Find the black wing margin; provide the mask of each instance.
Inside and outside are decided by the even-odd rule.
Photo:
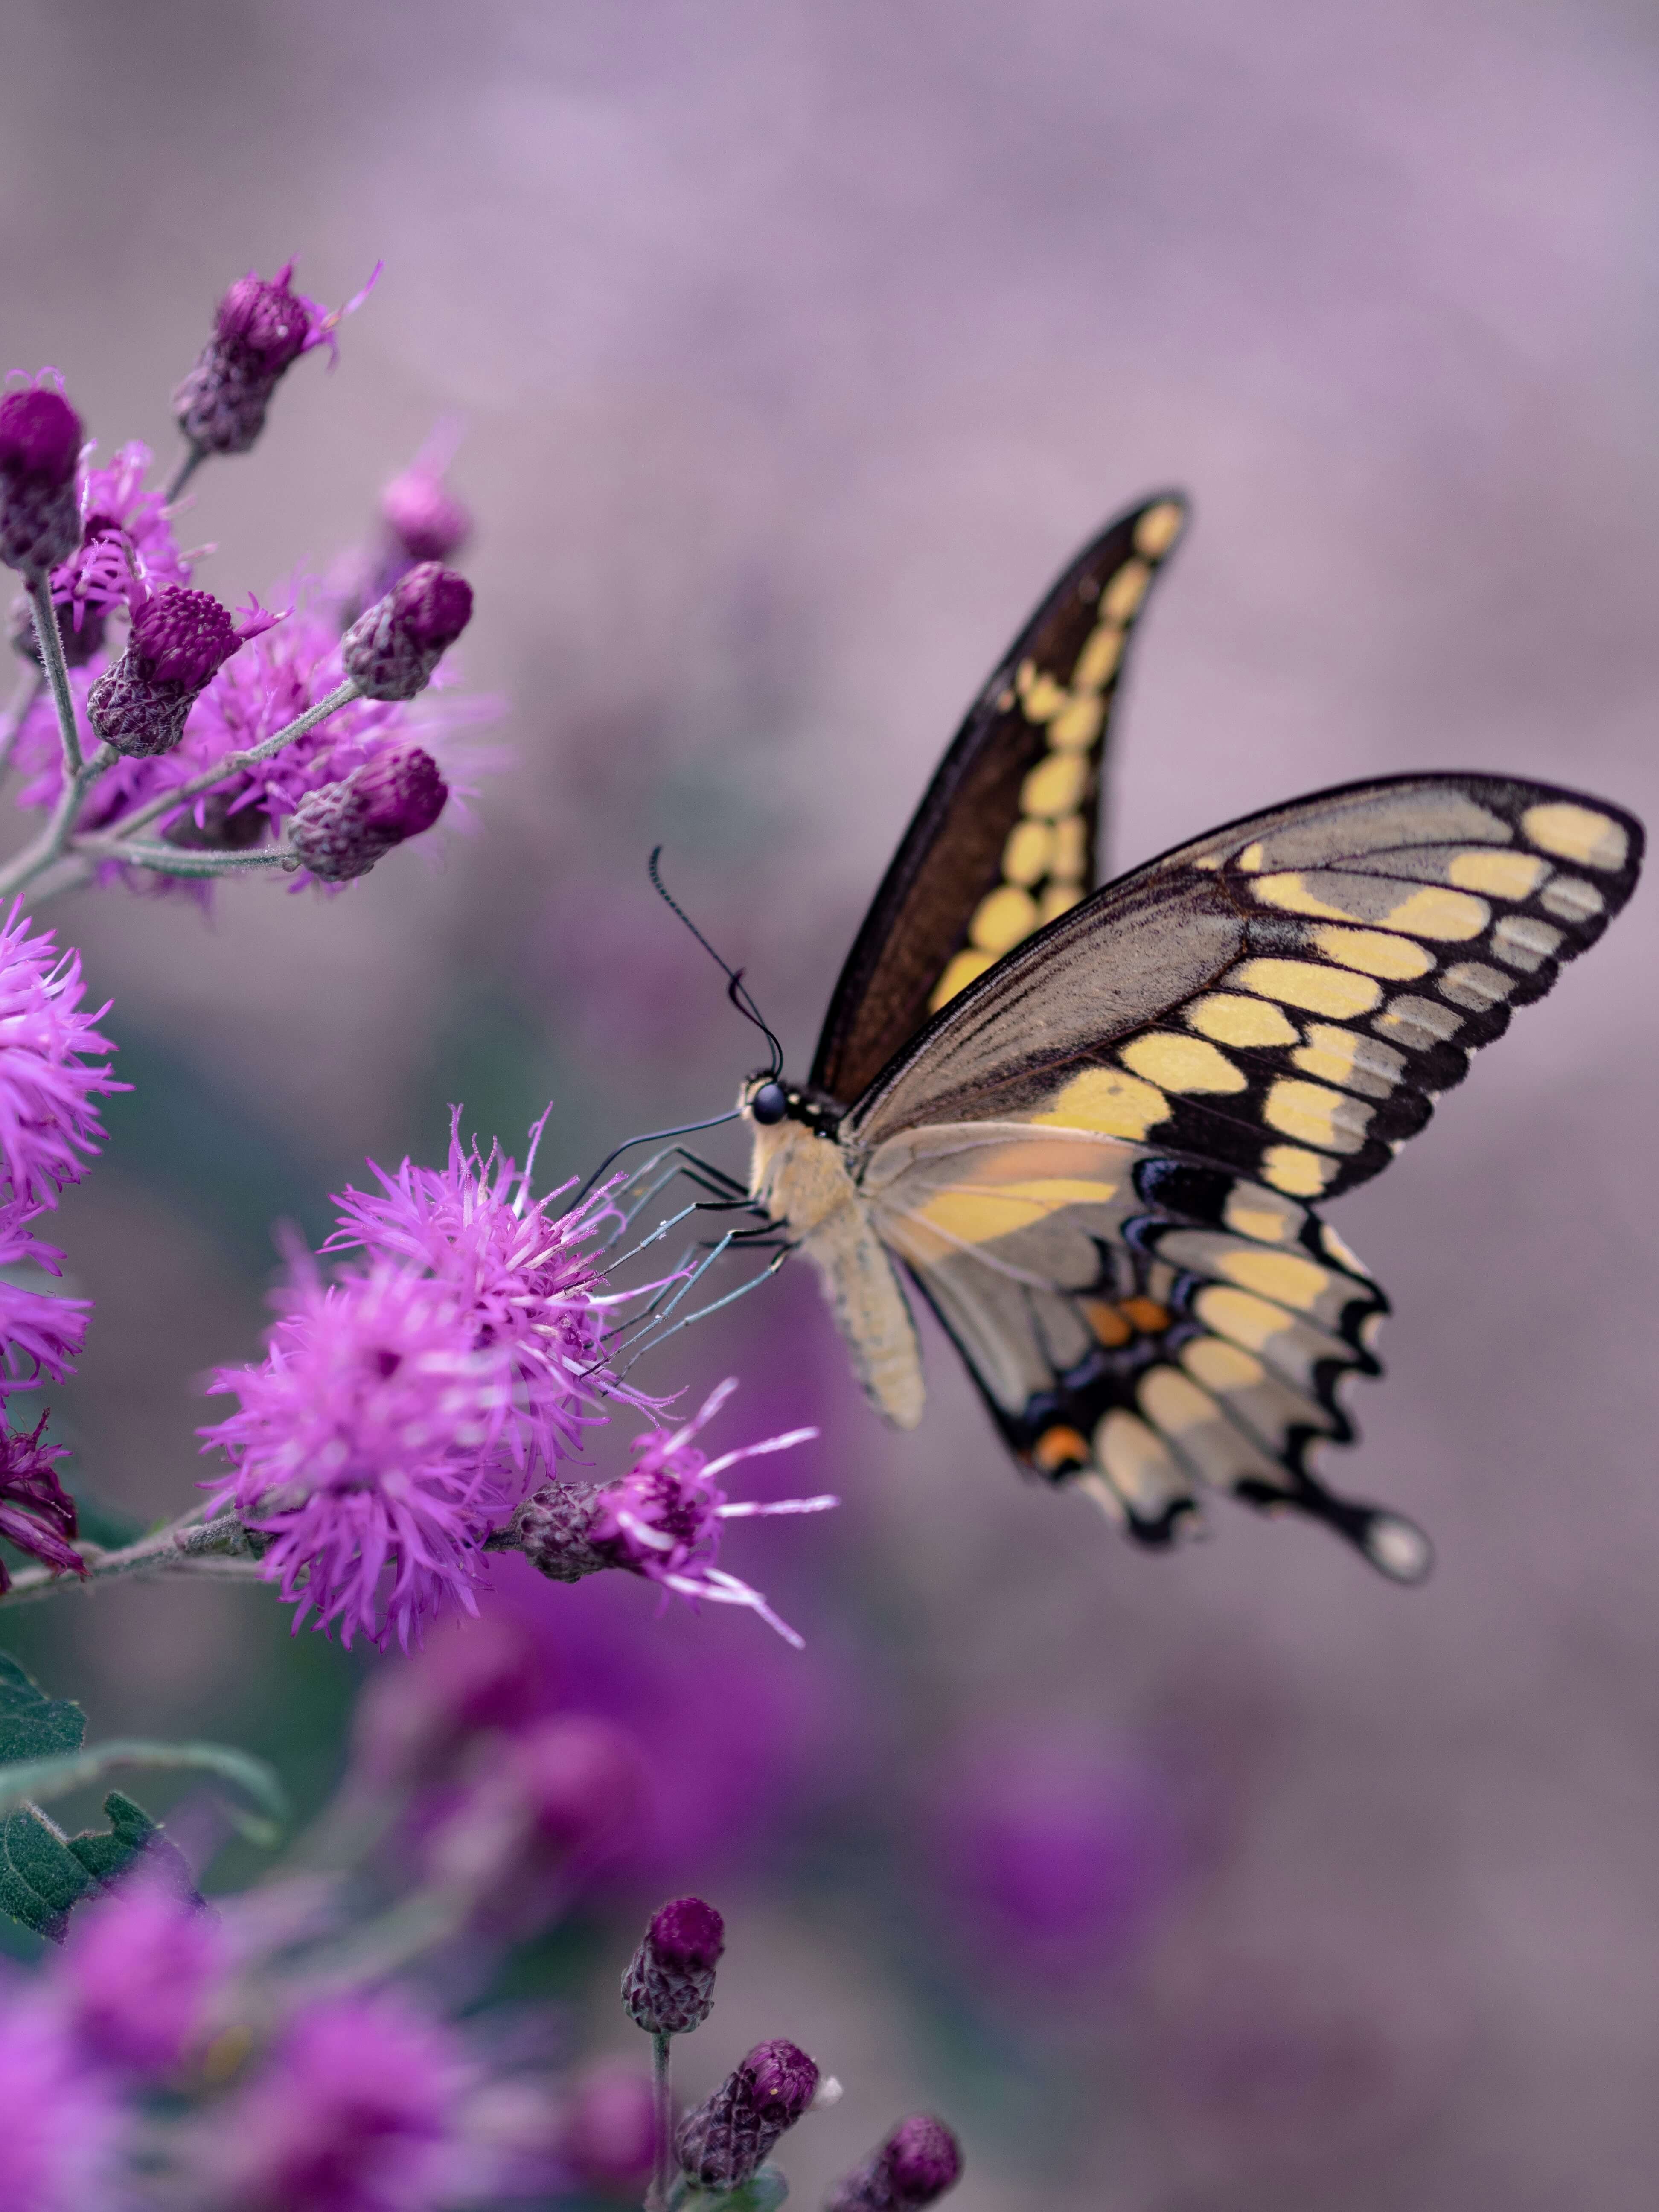
[[[1161,493],[1117,519],[1071,562],[994,672],[944,758],[889,868],[837,981],[817,1047],[811,1081],[817,1092],[850,1105],[937,1009],[1014,945],[1085,897],[1095,880],[1102,764],[1128,638],[1157,572],[1182,533],[1188,508],[1180,494]]]

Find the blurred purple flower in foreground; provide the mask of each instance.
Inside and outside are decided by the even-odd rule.
[[[84,993],[78,952],[58,951],[51,931],[33,935],[17,901],[0,925],[0,1161],[16,1199],[40,1206],[52,1206],[65,1186],[82,1179],[86,1157],[96,1153],[105,1134],[92,1102],[96,1094],[125,1087],[112,1081],[109,1061],[91,1058],[114,1049],[96,1028],[108,1006],[94,1013],[82,1010]]]
[[[140,2078],[163,2075],[177,2066],[194,2045],[204,2025],[208,2004],[227,1967],[226,1945],[212,1911],[143,1869],[110,1895],[82,1907],[73,1917],[61,1970],[76,2036],[94,2060]]]
[[[255,2079],[206,2124],[200,2162],[211,2201],[243,2212],[419,2212],[452,2200],[462,2103],[470,2075],[461,2046],[448,2027],[416,2009],[406,1996],[387,1990],[320,2002],[295,2019]]]
[[[46,1377],[59,1382],[70,1373],[82,1346],[93,1303],[89,1300],[57,1297],[14,1280],[9,1271],[29,1264],[55,1276],[61,1273],[62,1252],[36,1237],[28,1226],[44,1209],[15,1202],[0,1206],[0,1396],[14,1389],[31,1388]]]
[[[85,1573],[84,1561],[70,1541],[78,1532],[75,1504],[61,1487],[53,1462],[66,1455],[63,1448],[46,1446],[41,1440],[47,1416],[43,1413],[33,1431],[27,1432],[0,1426],[0,1536],[57,1572]],[[10,1578],[3,1561],[0,1561],[0,1595],[9,1588]]]
[[[381,519],[392,544],[392,556],[401,562],[398,574],[415,563],[427,562],[448,562],[464,550],[472,533],[472,519],[467,509],[448,491],[443,477],[454,449],[455,435],[440,428],[402,472],[385,486],[380,501]],[[374,596],[377,597],[398,580],[395,574],[386,573]]]
[[[116,2170],[127,2120],[101,2073],[89,2066],[67,2022],[40,1996],[8,1993],[0,1997],[0,2206],[6,2212],[76,2212],[119,2203]]]
[[[650,2080],[644,2072],[623,2060],[601,2060],[586,2068],[575,2081],[566,2113],[561,2143],[563,2157],[577,2182],[604,2194],[640,2196],[650,2174],[653,2148],[653,2119]]]
[[[960,2147],[952,2131],[934,2117],[918,2114],[902,2121],[863,2166],[844,2179],[831,2195],[826,2212],[922,2212],[950,2191],[960,2177],[962,2167]]]
[[[295,262],[290,259],[270,281],[252,271],[232,284],[218,303],[212,334],[198,362],[174,393],[176,418],[191,446],[199,453],[225,455],[248,452],[258,440],[276,384],[296,360],[323,343],[333,348],[336,326],[366,298],[380,273],[378,266],[367,286],[341,309],[331,311],[292,289]]]

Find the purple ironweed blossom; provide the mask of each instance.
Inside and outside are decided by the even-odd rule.
[[[106,468],[90,467],[91,446],[83,455],[78,493],[83,533],[80,547],[53,571],[51,581],[66,659],[71,666],[83,665],[103,649],[107,618],[170,586],[187,586],[191,577],[191,558],[179,552],[161,492],[144,489],[143,480],[153,458],[148,447],[135,441],[119,448]],[[39,659],[27,599],[20,599],[14,611],[13,646],[26,657]]]
[[[283,619],[251,603],[238,623],[211,593],[171,585],[135,609],[128,644],[121,658],[92,684],[87,699],[89,719],[99,737],[124,754],[143,757],[168,751],[179,744],[191,706],[221,667],[245,643]]]
[[[501,1620],[488,1617],[455,1626],[427,1643],[419,1653],[379,1668],[357,1700],[353,1717],[353,1764],[364,1783],[377,1791],[443,1782],[459,1760],[484,1733],[520,1729],[544,1710],[544,1670],[528,1633]]]
[[[340,782],[308,794],[295,811],[289,842],[314,877],[327,882],[344,882],[366,873],[396,845],[433,827],[448,798],[448,789],[430,755],[412,743],[390,746]]]
[[[319,2001],[295,2017],[257,2076],[216,2117],[204,2148],[203,2168],[212,2203],[241,2212],[423,2212],[452,2201],[463,2103],[471,2074],[459,2045],[446,2025],[416,2011],[406,1997],[388,1990]]]
[[[477,1346],[506,1360],[512,1389],[501,1439],[526,1483],[576,1449],[601,1397],[644,1407],[653,1402],[616,1380],[604,1360],[611,1295],[589,1243],[607,1219],[610,1186],[600,1186],[573,1208],[559,1209],[568,1182],[536,1200],[530,1185],[546,1115],[532,1129],[524,1169],[494,1145],[487,1155],[461,1146],[459,1108],[453,1111],[448,1161],[443,1170],[416,1166],[406,1158],[393,1175],[369,1162],[380,1188],[368,1193],[349,1188],[339,1200],[338,1227],[324,1249],[331,1253],[354,1249],[424,1271],[451,1290],[471,1320]]]
[[[587,2066],[575,2080],[565,2116],[561,2145],[564,2160],[580,2182],[601,2192],[640,2195],[650,2174],[654,2143],[654,2124],[650,2080],[645,2073],[623,2061],[605,2060]]]
[[[670,1899],[653,1915],[620,1984],[624,2007],[638,2026],[652,2034],[689,2033],[707,2019],[712,2008],[716,1966],[724,1950],[724,1923],[719,1912],[698,1897]]]
[[[394,1632],[404,1648],[429,1617],[452,1603],[475,1612],[483,1536],[513,1511],[523,1480],[503,1440],[514,1391],[507,1347],[480,1342],[476,1318],[448,1285],[384,1260],[327,1286],[306,1258],[261,1366],[216,1370],[210,1389],[239,1396],[240,1410],[199,1433],[232,1458],[233,1474],[207,1484],[214,1512],[233,1506],[246,1525],[269,1538],[263,1572],[297,1607],[295,1630],[310,1613],[324,1631],[337,1621],[348,1648],[357,1632],[380,1644]]]
[[[15,1199],[42,1207],[53,1205],[64,1186],[79,1181],[105,1134],[92,1102],[95,1095],[126,1087],[112,1080],[108,1060],[95,1062],[89,1056],[114,1049],[94,1026],[108,1008],[86,1012],[79,952],[58,950],[50,930],[33,936],[18,899],[0,923],[0,1159]]]
[[[825,2212],[921,2212],[947,2193],[961,2177],[962,2160],[959,2143],[951,2130],[934,2117],[918,2114],[902,2121],[864,2164],[841,2181],[830,2197]]]
[[[380,515],[404,568],[416,562],[447,562],[464,549],[472,533],[472,519],[467,509],[449,492],[444,480],[444,470],[453,449],[454,437],[441,431],[434,436],[404,471],[384,487],[380,502]],[[387,576],[385,589],[398,579]]]
[[[676,2133],[676,2149],[681,2168],[690,2181],[707,2190],[732,2190],[750,2179],[788,2129],[796,2124],[811,2105],[818,2085],[818,2068],[808,2055],[787,2040],[776,2039],[755,2047],[712,2095],[683,2118]]]
[[[367,697],[387,701],[408,701],[426,687],[444,653],[459,638],[471,617],[472,592],[464,578],[429,560],[410,568],[382,599],[368,609],[345,633],[341,647],[343,669]]]
[[[338,310],[330,311],[291,289],[295,263],[290,259],[272,280],[262,279],[254,270],[234,283],[217,305],[212,336],[197,363],[174,393],[175,416],[191,446],[202,453],[226,455],[248,452],[264,428],[269,402],[283,374],[304,354],[326,343],[333,351],[337,325],[364,301],[380,274],[379,265],[362,290]]]
[[[74,479],[83,434],[80,419],[59,391],[40,383],[0,397],[0,562],[19,571],[32,588],[72,554],[81,541],[82,521]]]
[[[468,1893],[478,1923],[501,1936],[521,1936],[544,1924],[568,1904],[572,1886],[593,1869],[638,1808],[647,1786],[642,1758],[633,1741],[613,1724],[586,1715],[550,1719],[520,1735],[501,1739],[490,1761],[428,1841],[423,1857],[428,1876]]]
[[[61,1298],[13,1279],[10,1271],[31,1264],[54,1276],[62,1273],[62,1252],[35,1237],[29,1226],[44,1209],[15,1200],[0,1206],[0,1401],[9,1391],[36,1386],[45,1377],[61,1382],[70,1371],[82,1346],[91,1306],[90,1300]]]
[[[58,1482],[53,1462],[66,1455],[65,1448],[45,1445],[41,1441],[48,1415],[43,1413],[32,1432],[0,1426],[0,1536],[57,1572],[86,1573],[84,1560],[69,1540],[77,1534],[76,1507]],[[0,1594],[9,1587],[10,1578],[3,1561],[0,1561]]]
[[[125,2120],[111,2087],[99,2069],[89,2068],[67,2024],[46,1996],[9,1995],[0,2001],[0,2207],[6,2212],[84,2212],[87,2206],[118,2203],[116,2166]]]
[[[626,1569],[688,1598],[748,1607],[798,1649],[803,1639],[770,1609],[762,1595],[716,1565],[721,1523],[727,1519],[817,1512],[840,1504],[832,1494],[802,1499],[729,1502],[713,1478],[744,1459],[793,1447],[817,1435],[817,1428],[799,1429],[738,1449],[711,1461],[691,1441],[738,1386],[731,1377],[716,1388],[695,1416],[677,1430],[653,1430],[635,1439],[633,1466],[620,1480],[594,1490],[562,1483],[545,1486],[525,1502],[514,1522],[514,1544],[550,1579],[572,1580],[607,1567]]]
[[[206,2022],[209,2003],[228,1968],[227,1947],[219,1923],[209,1910],[144,1870],[108,1896],[82,1907],[74,1914],[59,1974],[74,2032],[83,2050],[100,2063],[134,2075],[155,2078],[173,2070],[199,2039]]]

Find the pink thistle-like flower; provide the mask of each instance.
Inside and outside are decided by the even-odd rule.
[[[816,1428],[805,1428],[745,1445],[711,1461],[691,1441],[738,1387],[733,1378],[720,1384],[695,1416],[677,1430],[653,1430],[635,1439],[634,1462],[627,1476],[595,1490],[554,1482],[538,1490],[520,1508],[513,1524],[513,1541],[540,1571],[556,1580],[574,1580],[608,1567],[625,1569],[688,1598],[748,1607],[797,1649],[804,1639],[773,1612],[761,1594],[716,1565],[722,1522],[732,1518],[803,1514],[829,1510],[841,1502],[830,1494],[801,1499],[729,1502],[713,1478],[741,1460],[793,1447],[817,1435]]]
[[[50,930],[33,936],[18,899],[0,924],[0,1159],[15,1199],[40,1206],[52,1206],[65,1186],[78,1182],[105,1135],[93,1102],[96,1095],[127,1087],[112,1080],[109,1062],[89,1058],[114,1049],[95,1026],[107,1008],[84,1012],[80,955],[72,950],[60,951]]]
[[[337,355],[337,325],[364,301],[381,271],[378,263],[366,286],[340,309],[331,311],[293,289],[291,282],[296,264],[292,259],[270,281],[252,271],[232,284],[218,304],[212,334],[197,364],[174,393],[175,415],[186,438],[199,453],[227,455],[250,451],[264,428],[268,405],[283,375],[301,356],[325,343]]]
[[[189,585],[191,562],[177,548],[162,492],[143,489],[143,478],[153,458],[149,447],[135,441],[118,449],[108,467],[92,468],[90,445],[82,457],[78,495],[83,536],[79,548],[52,574],[52,596],[58,609],[65,654],[71,665],[83,665],[103,648],[106,620],[168,587]],[[20,621],[14,637],[19,648],[33,659],[36,650]]]
[[[384,487],[380,502],[381,519],[404,568],[422,562],[447,562],[464,549],[472,532],[472,519],[466,507],[448,491],[444,475],[458,440],[454,426],[440,427],[406,468]],[[386,574],[380,588],[382,592],[398,580],[395,574]]]
[[[82,521],[74,480],[82,436],[81,420],[64,398],[56,372],[44,369],[33,386],[0,396],[0,562],[18,571],[33,588],[73,553],[81,538]]]
[[[315,878],[331,884],[352,880],[365,874],[399,843],[433,827],[443,811],[449,793],[431,756],[414,744],[395,744],[386,749],[343,781],[308,794],[295,810],[289,833],[290,843]]]
[[[172,750],[179,742],[192,705],[224,663],[243,646],[283,619],[251,602],[239,623],[210,592],[171,586],[134,606],[127,649],[92,685],[88,695],[88,714],[100,738],[126,756],[149,757]]]
[[[77,1510],[57,1478],[54,1462],[66,1455],[65,1448],[45,1445],[41,1440],[48,1415],[43,1413],[32,1432],[0,1427],[0,1536],[58,1573],[86,1574],[84,1560],[69,1540],[77,1534]],[[0,1595],[9,1587],[10,1578],[3,1562],[0,1562]]]
[[[103,2074],[88,2066],[72,2032],[46,1995],[32,1993],[0,2001],[0,2207],[6,2212],[86,2212],[86,2208],[118,2203],[117,2162],[126,2118]]]
[[[568,1183],[538,1200],[531,1195],[531,1177],[545,1117],[532,1130],[523,1170],[494,1145],[488,1155],[461,1145],[459,1109],[453,1115],[449,1158],[444,1170],[416,1166],[406,1158],[393,1175],[369,1162],[380,1188],[374,1193],[349,1189],[339,1198],[338,1225],[325,1250],[359,1249],[422,1268],[450,1288],[472,1320],[477,1345],[504,1355],[512,1377],[512,1402],[504,1429],[504,1443],[526,1483],[574,1450],[602,1396],[642,1407],[653,1402],[616,1382],[603,1352],[610,1322],[606,1283],[588,1244],[607,1219],[609,1185],[595,1190],[573,1209],[558,1209]]]
[[[524,1486],[504,1439],[514,1392],[507,1348],[481,1342],[475,1316],[451,1285],[380,1259],[363,1273],[326,1285],[309,1264],[301,1270],[261,1366],[216,1370],[209,1388],[239,1397],[240,1410],[199,1433],[230,1455],[234,1473],[209,1485],[214,1512],[232,1505],[246,1526],[268,1538],[263,1572],[298,1609],[295,1629],[313,1612],[321,1630],[337,1621],[348,1648],[357,1632],[382,1645],[394,1632],[404,1649],[428,1619],[453,1602],[475,1612],[483,1537],[512,1512]]]
[[[58,1978],[74,2033],[83,2051],[95,2062],[135,2076],[153,2078],[172,2072],[201,2038],[210,2002],[229,1965],[223,1930],[211,1911],[143,1869],[109,1896],[80,1907],[73,1917]]]
[[[0,1398],[11,1390],[33,1387],[46,1378],[60,1382],[71,1372],[82,1348],[92,1307],[89,1300],[59,1297],[12,1279],[9,1271],[30,1264],[54,1276],[61,1274],[63,1253],[37,1238],[29,1226],[44,1209],[18,1200],[0,1206]]]
[[[211,2202],[242,2212],[423,2212],[452,2201],[463,2104],[472,2073],[451,2030],[388,1989],[376,1994],[325,1998],[297,2014],[257,2076],[209,2124],[200,2160]]]

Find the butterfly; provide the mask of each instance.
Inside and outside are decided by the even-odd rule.
[[[1085,1491],[1140,1546],[1165,1548],[1200,1525],[1209,1492],[1325,1523],[1395,1580],[1420,1580],[1432,1560],[1428,1538],[1402,1516],[1336,1494],[1316,1469],[1321,1447],[1355,1439],[1340,1392],[1350,1374],[1373,1375],[1385,1295],[1316,1207],[1380,1172],[1518,1006],[1542,996],[1630,897],[1644,843],[1641,824],[1606,801],[1518,779],[1478,774],[1406,775],[1318,792],[1213,830],[1093,890],[1103,751],[1130,637],[1187,514],[1180,496],[1163,494],[1115,520],[1064,572],[992,675],[941,763],[859,931],[830,1005],[808,1082],[788,1084],[776,1066],[744,1081],[738,1108],[753,1129],[749,1195],[787,1242],[815,1261],[865,1392],[890,1423],[909,1429],[924,1408],[920,1349],[901,1270],[944,1324],[1019,1464],[1039,1479]]]

